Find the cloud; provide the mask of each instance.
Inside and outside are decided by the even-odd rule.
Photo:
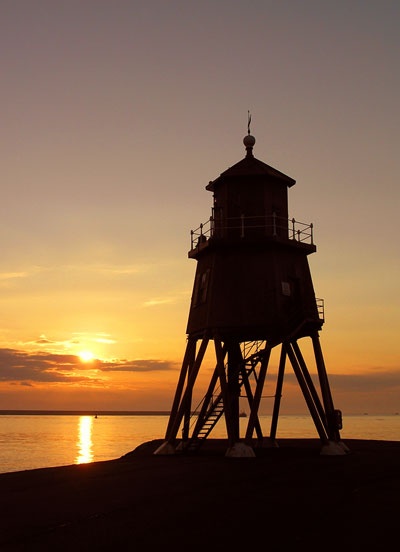
[[[400,388],[400,370],[387,370],[376,368],[373,372],[369,371],[353,374],[346,374],[328,373],[328,378],[330,386],[336,391],[355,392],[375,392],[389,390],[396,388]],[[285,375],[285,381],[290,384],[297,385],[297,380],[295,374],[288,369]],[[318,385],[318,377],[314,374],[310,374],[315,385]]]
[[[163,360],[147,359],[141,359],[137,360],[129,361],[128,360],[120,362],[112,363],[103,362],[99,367],[102,371],[144,372],[159,371],[167,371],[175,368],[176,363],[168,361]]]
[[[110,334],[106,333],[98,333],[78,332],[74,332],[73,335],[77,336],[70,342],[78,344],[82,341],[90,341],[95,343],[112,344],[116,343],[116,339],[112,338]]]
[[[18,278],[24,278],[28,276],[28,273],[26,272],[2,272],[4,273],[0,273],[0,281],[3,280],[12,280]]]
[[[143,303],[144,308],[145,307],[152,307],[165,304],[170,304],[175,302],[175,298],[170,297],[168,298],[157,298],[151,299]]]
[[[68,375],[76,368],[79,362],[79,358],[73,355],[60,355],[49,353],[40,352],[30,353],[13,349],[0,349],[0,381],[41,382],[78,382],[86,379],[85,377]]]
[[[167,371],[175,368],[175,363],[163,360],[149,359],[104,361],[96,359],[88,363],[83,363],[78,355],[56,353],[40,351],[32,352],[4,348],[0,350],[0,382],[17,382],[29,386],[29,382],[44,383],[52,383],[56,382],[67,383],[82,383],[86,382],[97,383],[99,378],[93,378],[93,370],[100,372],[138,372]],[[81,373],[87,371],[87,375]]]
[[[175,371],[179,369],[179,364],[173,361],[162,359],[124,359],[106,360],[96,359],[87,363],[83,363],[78,355],[53,352],[39,350],[32,352],[9,348],[0,348],[0,382],[5,382],[28,386],[37,383],[96,384],[103,382],[102,375],[114,373],[144,373]],[[400,388],[400,370],[386,370],[382,368],[376,367],[360,373],[352,374],[328,374],[330,386],[334,392],[357,393],[386,393]],[[285,382],[290,385],[297,385],[295,375],[289,369],[285,376]],[[44,345],[53,343],[42,335],[37,343]],[[318,385],[316,375],[311,375],[316,385]]]
[[[55,342],[50,340],[44,335],[42,335],[34,342],[37,344],[41,344],[39,345],[46,344],[50,344]]]
[[[335,388],[353,392],[369,392],[387,390],[400,387],[400,370],[385,370],[377,368],[372,372],[357,374],[334,374],[328,375],[330,382]]]
[[[45,348],[55,354],[61,354],[63,350],[69,350],[73,346],[91,342],[93,343],[108,344],[113,344],[117,342],[110,334],[104,333],[74,332],[71,338],[57,341],[49,338],[46,335],[42,334],[35,340],[19,343],[18,346],[30,348],[38,346]]]

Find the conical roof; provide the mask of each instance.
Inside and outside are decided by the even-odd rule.
[[[268,178],[280,180],[289,187],[293,186],[296,181],[283,173],[254,157],[252,151],[252,147],[255,142],[255,138],[250,143],[249,138],[254,138],[247,135],[244,139],[244,143],[246,147],[247,153],[246,157],[220,174],[218,178],[213,181],[210,181],[206,188],[208,190],[213,191],[217,185],[227,178],[235,177],[258,176],[264,176]]]

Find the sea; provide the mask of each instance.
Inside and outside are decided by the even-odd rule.
[[[95,413],[60,412],[18,412],[0,411],[0,473],[11,472],[86,463],[116,459],[130,452],[143,443],[164,437],[169,417],[167,413],[152,412],[126,413],[122,412],[114,413],[105,412]],[[400,415],[350,415],[343,418],[342,439],[358,439],[396,441],[400,441]],[[319,438],[310,415],[280,415],[276,438]],[[210,434],[210,438],[226,438],[226,429],[222,418]],[[270,416],[259,416],[264,435],[269,434]],[[244,436],[247,419],[240,417],[241,432]]]

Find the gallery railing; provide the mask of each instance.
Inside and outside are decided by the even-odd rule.
[[[294,218],[288,219],[279,217],[274,212],[272,215],[266,216],[248,217],[244,216],[221,219],[216,219],[211,216],[206,222],[201,224],[197,229],[191,231],[191,250],[206,242],[211,238],[216,237],[225,237],[231,235],[241,238],[252,235],[256,232],[259,234],[278,237],[282,237],[299,242],[314,245],[313,238],[313,224],[308,224],[295,220]]]

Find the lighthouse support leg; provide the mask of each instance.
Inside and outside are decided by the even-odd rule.
[[[318,432],[323,443],[321,454],[326,455],[343,455],[349,452],[348,447],[340,440],[339,427],[338,421],[340,412],[334,409],[333,403],[319,339],[318,333],[316,332],[310,335],[313,345],[322,399],[322,404],[316,390],[299,347],[297,341],[287,342],[285,345],[287,353],[306,401]]]
[[[153,454],[175,454],[174,443],[180,426],[184,416],[190,414],[192,392],[197,376],[209,342],[209,338],[203,337],[197,356],[195,353],[197,339],[189,339],[187,347],[176,394],[173,407],[174,417],[171,414],[167,430],[165,441]],[[183,391],[186,374],[187,376],[187,382],[185,391]]]
[[[229,445],[233,445],[235,441],[235,425],[232,419],[232,411],[231,398],[229,392],[228,384],[226,376],[224,363],[225,359],[226,351],[222,344],[221,340],[215,336],[214,340],[217,363],[216,367],[220,383],[222,398],[224,405],[225,420]]]
[[[227,382],[228,394],[230,405],[232,432],[234,442],[238,442],[240,437],[239,418],[239,407],[240,387],[239,378],[241,365],[243,361],[240,345],[237,341],[232,341],[227,344],[227,354],[228,358],[227,367]]]
[[[196,345],[197,339],[189,338],[186,349],[183,361],[173,403],[171,410],[169,419],[167,427],[165,439],[169,440],[174,422],[176,418],[181,400],[184,389],[185,382],[188,371],[190,366],[194,364],[196,349]]]
[[[341,415],[340,411],[334,409],[334,406],[326,370],[318,333],[317,331],[311,335],[312,339],[317,368],[320,382],[321,392],[325,408],[327,423],[327,428],[329,439],[334,442],[339,443],[341,447],[348,453],[348,449],[341,441],[339,429],[341,429]]]
[[[276,438],[276,434],[282,394],[283,382],[284,378],[285,366],[287,354],[284,346],[282,344],[281,351],[278,372],[274,402],[272,418],[271,422],[270,435],[270,441],[275,442]]]
[[[297,341],[293,341],[292,346],[301,370],[311,395],[319,416],[324,426],[327,435],[329,438],[329,432],[327,422],[327,416],[316,389],[313,382],[305,361]]]
[[[245,442],[250,445],[256,423],[258,422],[258,412],[263,390],[264,386],[265,378],[267,370],[271,352],[271,348],[268,344],[265,349],[264,356],[262,360],[259,372],[258,379],[251,407],[251,410],[247,428],[245,438]]]
[[[232,399],[226,375],[224,363],[225,355],[226,352],[222,346],[221,340],[218,338],[214,338],[217,361],[217,368],[220,382],[222,398],[224,405],[224,409],[227,433],[228,435],[228,448],[226,452],[226,457],[254,457],[255,455],[253,448],[244,443],[239,442],[233,409],[232,408]]]
[[[306,379],[304,376],[299,363],[294,352],[292,343],[287,342],[283,345],[285,348],[288,356],[291,363],[300,387],[317,430],[320,437],[323,442],[327,442],[327,436],[324,425],[322,422],[317,409],[311,392]]]
[[[248,373],[247,373],[245,364],[243,362],[242,367],[242,379],[243,385],[247,398],[249,407],[251,411],[254,400],[254,398],[249,380]],[[262,444],[263,439],[263,435],[261,425],[258,416],[255,422],[255,429],[257,436],[258,442]]]

